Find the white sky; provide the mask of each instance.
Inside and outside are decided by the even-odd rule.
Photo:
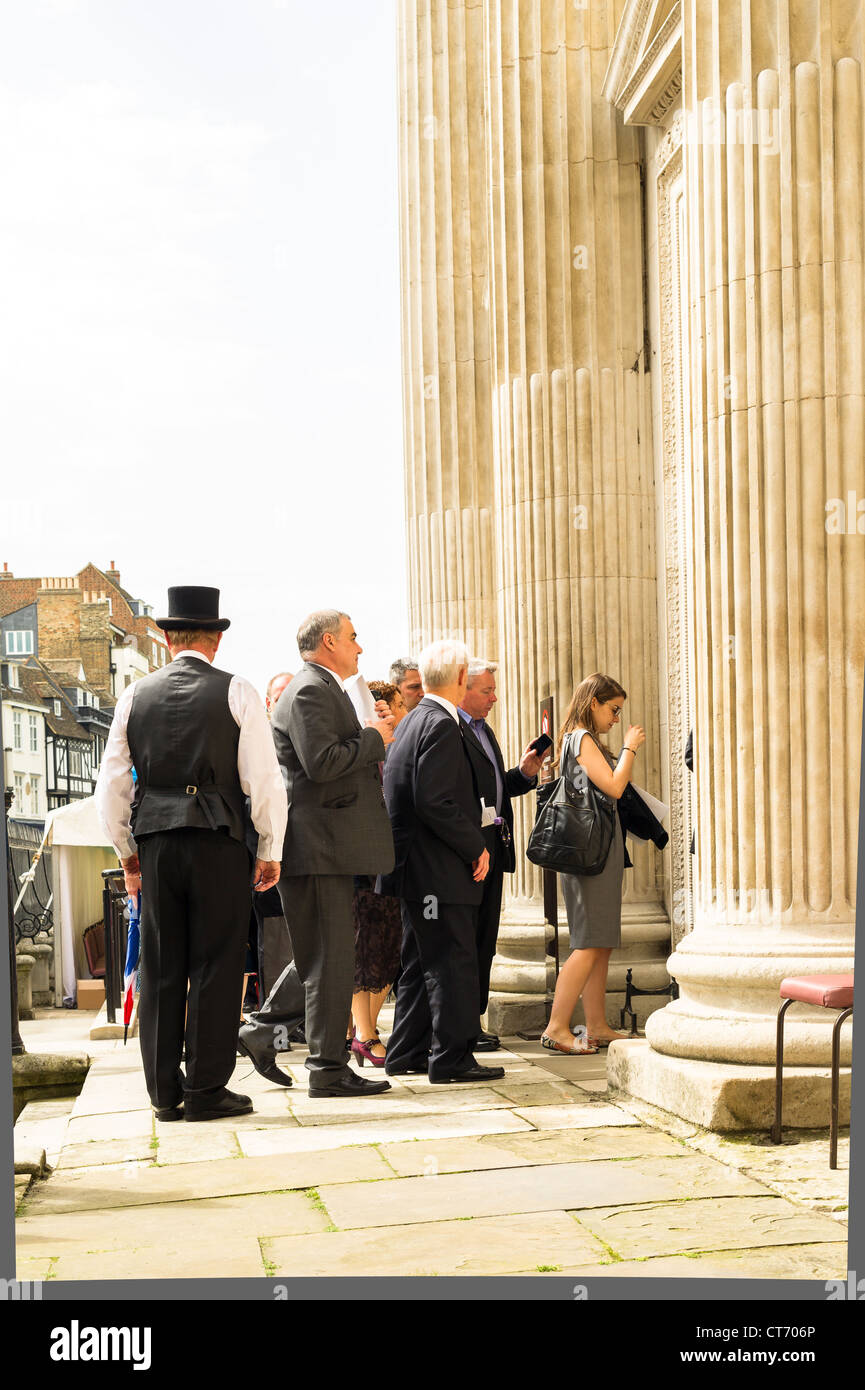
[[[399,333],[396,30],[392,0],[29,0],[5,7],[0,64],[0,462],[2,466],[0,557],[16,575],[72,575],[90,559],[103,569],[115,560],[125,587],[163,613],[168,584],[207,583],[222,589],[221,612],[232,619],[218,661],[263,686],[274,671],[299,665],[294,633],[310,609],[334,605],[349,611],[365,651],[360,668],[368,678],[383,676],[407,639]]]

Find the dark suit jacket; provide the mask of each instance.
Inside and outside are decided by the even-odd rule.
[[[495,847],[501,856],[500,860],[504,872],[513,873],[516,866],[516,856],[513,841],[513,812],[511,798],[525,794],[536,786],[537,779],[524,777],[518,766],[506,771],[501,750],[493,731],[487,723],[487,733],[495,754],[503,784],[501,814],[507,825],[511,836],[510,842],[505,846],[497,828],[493,826],[483,829],[488,848]],[[466,721],[462,721],[465,743],[473,768],[479,796],[483,797],[487,807],[494,807],[496,792],[495,775],[486,752]]]
[[[379,891],[419,902],[432,895],[443,903],[480,904],[484,885],[473,881],[471,866],[487,847],[480,826],[480,802],[465,744],[458,724],[438,702],[426,697],[400,722],[385,765],[384,791],[393,829],[396,860],[394,872],[383,878]]]
[[[618,813],[623,836],[628,832],[638,838],[652,841],[660,850],[665,847],[669,839],[668,833],[636,791],[629,783],[618,801]],[[625,846],[625,867],[632,867],[632,862]]]
[[[386,750],[378,731],[360,726],[349,699],[329,671],[306,662],[278,700],[272,719],[274,742],[287,790],[288,818],[282,858],[282,875],[377,874],[387,872],[393,867],[393,841],[378,768]]]

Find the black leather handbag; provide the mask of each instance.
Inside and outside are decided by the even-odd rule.
[[[606,863],[614,835],[617,802],[595,786],[572,756],[570,736],[566,736],[559,778],[539,789],[536,819],[526,849],[527,858],[540,867],[557,872],[593,876],[601,873]]]

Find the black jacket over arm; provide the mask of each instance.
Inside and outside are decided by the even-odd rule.
[[[638,838],[652,841],[658,849],[663,849],[669,841],[669,834],[657,819],[632,785],[628,784],[618,802],[618,811],[623,837],[626,833],[630,833]],[[632,863],[625,847],[625,867],[631,867]]]
[[[479,904],[484,886],[473,881],[471,865],[487,847],[480,826],[480,805],[469,759],[459,725],[440,704],[425,697],[399,724],[384,766],[384,793],[392,825],[396,859],[394,871],[381,879],[381,892],[419,902],[431,895],[444,903]]]

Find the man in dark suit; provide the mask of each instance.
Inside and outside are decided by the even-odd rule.
[[[479,1015],[483,1015],[488,1007],[491,966],[495,954],[501,907],[504,873],[514,873],[516,861],[513,839],[513,810],[510,798],[523,795],[535,787],[542,759],[529,744],[523,752],[519,765],[506,771],[500,747],[486,720],[497,699],[495,676],[497,663],[473,658],[469,664],[467,689],[460,703],[460,715],[464,722],[466,747],[471,759],[479,791],[487,810],[494,809],[496,821],[484,827],[484,834],[490,857],[490,868],[483,885],[483,894],[476,921],[479,980]],[[480,1026],[474,1050],[493,1051],[499,1047],[499,1039]]]
[[[414,711],[400,722],[385,768],[385,795],[393,826],[396,857],[394,872],[382,880],[382,891],[402,898],[403,942],[393,1030],[387,1046],[385,1069],[391,1075],[426,1071],[433,1083],[491,1080],[504,1075],[503,1068],[480,1068],[471,1052],[477,1028],[478,972],[474,916],[481,899],[489,858],[481,826],[481,808],[458,712],[468,676],[468,652],[461,642],[444,641],[431,644],[420,654],[419,665],[426,693]]]
[[[218,618],[219,590],[198,585],[169,588],[169,615],[156,621],[166,632],[172,663],[127,687],[117,702],[95,792],[98,814],[122,862],[127,893],[142,893],[140,1043],[147,1088],[158,1119],[197,1121],[236,1117],[253,1110],[249,1098],[226,1090],[236,1059],[235,1041],[253,885],[262,893],[277,882],[286,815],[284,789],[261,699],[249,682],[211,665],[229,620]],[[248,796],[254,835],[251,849],[245,843],[244,795]],[[179,1068],[185,1039],[186,1069]]]
[[[383,797],[379,767],[393,738],[392,721],[378,716],[361,727],[343,681],[356,672],[360,649],[350,618],[337,610],[325,610],[311,614],[300,627],[297,640],[304,665],[281,696],[272,716],[273,736],[287,791],[288,816],[279,889],[294,956],[261,1009],[239,1032],[240,1043],[260,1071],[274,1061],[277,1047],[303,1021],[308,1048],[309,1096],[365,1096],[391,1089],[386,1081],[367,1081],[347,1066],[346,1038],[354,979],[354,937],[352,899],[355,875],[376,875],[390,871],[394,861],[391,827]]]

